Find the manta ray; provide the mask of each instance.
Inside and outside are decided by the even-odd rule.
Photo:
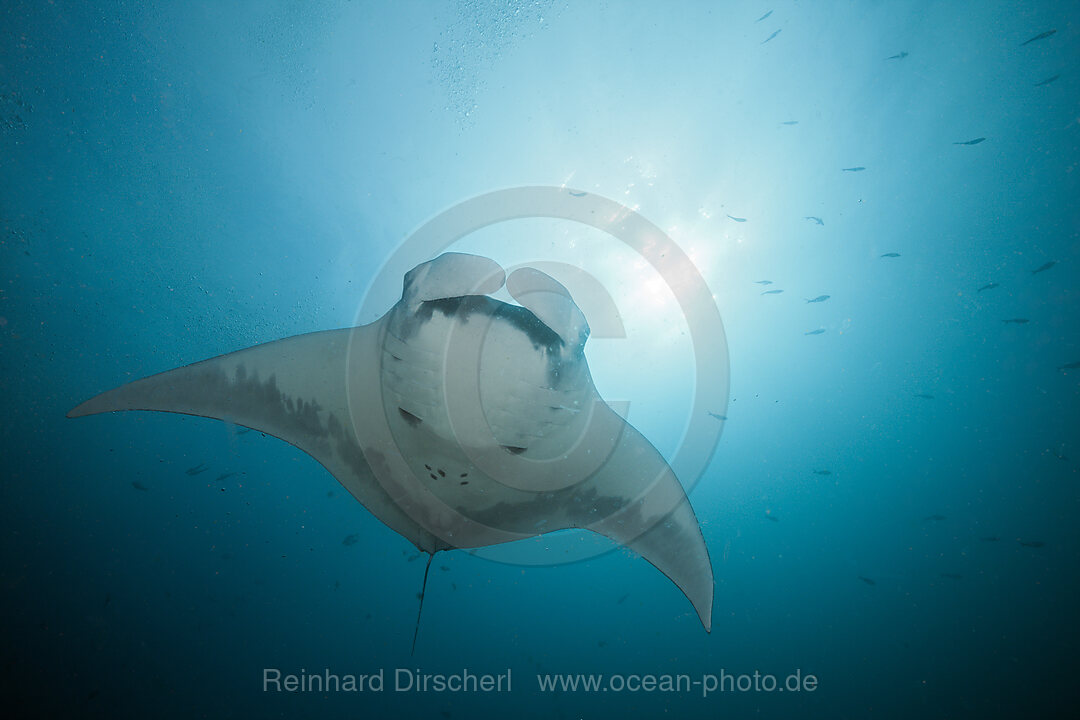
[[[522,267],[508,275],[495,261],[476,255],[445,253],[405,274],[401,299],[378,321],[356,327],[315,332],[261,344],[131,382],[93,397],[70,411],[68,417],[129,410],[163,411],[225,420],[280,438],[312,456],[376,518],[431,557],[438,551],[484,547],[571,528],[592,530],[637,553],[671,579],[693,605],[706,631],[710,631],[714,583],[711,563],[698,521],[678,478],[651,443],[604,402],[594,385],[584,353],[590,326],[565,287],[537,269]],[[505,286],[516,305],[490,297]]]

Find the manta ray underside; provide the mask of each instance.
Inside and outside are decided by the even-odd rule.
[[[142,379],[98,395],[69,411],[69,418],[121,410],[163,411],[223,419],[279,437],[313,456],[377,518],[425,552],[487,546],[569,528],[591,529],[638,553],[672,580],[693,604],[706,630],[711,628],[713,574],[704,538],[683,488],[661,455],[646,439],[602,401],[593,383],[584,354],[589,325],[565,288],[549,276],[527,267],[508,275],[493,260],[449,252],[408,272],[401,300],[376,322],[358,327],[305,334],[251,347]],[[490,298],[504,285],[520,306]]]

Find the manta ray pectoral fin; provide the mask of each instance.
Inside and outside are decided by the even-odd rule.
[[[346,399],[350,390],[378,381],[375,349],[381,323],[355,328],[317,332],[266,343],[141,379],[98,395],[70,410],[68,418],[122,410],[162,411],[227,420],[268,433],[294,445],[316,459],[376,517],[428,553],[445,547],[400,509],[372,474],[360,439],[356,435]]]
[[[706,630],[710,632],[714,584],[712,565],[697,518],[679,481],[660,453],[631,425],[618,418],[622,426],[621,434],[613,450],[601,467],[582,485],[581,490],[597,499],[598,504],[612,504],[619,508],[598,522],[586,525],[589,529],[604,535],[636,552],[662,572],[680,588],[695,608]],[[615,414],[609,407],[605,411]]]
[[[567,346],[576,349],[583,346],[589,335],[590,329],[585,317],[565,287],[550,276],[533,268],[524,267],[516,270],[506,278],[506,287],[512,297],[560,337]]]
[[[489,258],[470,254],[449,252],[415,267],[406,274],[404,279],[402,299],[407,306],[414,307],[422,302],[473,295],[488,295],[498,291],[504,285],[505,273],[502,267]]]

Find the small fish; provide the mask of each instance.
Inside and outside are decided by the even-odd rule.
[[[1067,461],[1070,459],[1060,451],[1052,448],[1048,450],[1053,456],[1062,461]]]
[[[857,172],[864,171],[866,168],[862,166],[855,166],[857,167],[844,168],[840,169],[845,172]]]
[[[892,252],[888,252],[890,253],[885,253],[880,256],[882,258],[894,258],[902,256],[898,253]]]
[[[779,518],[773,515],[767,513],[765,516],[767,520],[769,520],[775,522],[779,522]]]
[[[813,471],[815,475],[827,476],[831,476],[832,474],[830,470],[826,469],[821,469],[823,470],[817,470]]]
[[[238,435],[242,435],[251,432],[252,429],[248,427],[239,427],[241,428],[237,428],[236,433]]]
[[[860,575],[856,577],[868,585],[875,586],[877,582],[867,577]]]
[[[1060,75],[1054,75],[1034,84],[1034,87],[1039,87],[1048,85],[1052,83],[1060,77]]]
[[[1043,32],[1035,36],[1030,38],[1024,42],[1019,45],[1024,46],[1032,42],[1050,37],[1056,33],[1056,28],[1048,31]]]
[[[588,194],[584,191],[580,192],[569,191],[569,194],[573,197],[584,197]]]
[[[760,281],[755,281],[754,280],[755,284],[765,285],[769,285],[773,284],[773,281],[769,280],[762,280]]]
[[[771,9],[755,21],[755,23],[760,22],[766,19],[772,15],[773,12]]]
[[[626,593],[621,596],[616,602],[616,604],[622,604],[628,598],[629,594],[630,593]]]
[[[204,463],[200,463],[199,465],[186,469],[185,472],[188,476],[194,476],[206,471],[209,469]]]
[[[940,522],[946,520],[946,517],[940,514],[934,514],[923,518],[922,522],[926,523],[931,522]]]
[[[1026,324],[1030,321],[1026,318],[1011,318],[1003,320],[1003,323],[1008,324]]]
[[[220,482],[230,477],[235,476],[239,474],[238,472],[228,472],[219,475],[214,482]]]
[[[820,217],[812,216],[805,216],[804,219],[813,221],[820,226],[824,226],[824,222]]]
[[[778,29],[767,38],[759,44],[764,44],[770,41],[778,35],[781,31],[782,30]]]
[[[951,144],[958,145],[974,145],[979,144],[985,141],[987,139],[984,137],[979,137],[966,141],[954,142]]]
[[[931,394],[923,393],[916,393],[912,395],[917,398],[928,400],[934,400],[935,396]]]
[[[800,122],[798,121],[782,121],[781,124],[787,126],[791,126],[796,125]]]
[[[890,56],[885,60],[892,60],[894,59],[901,60],[907,57],[910,54],[906,51],[902,51],[894,56]]]
[[[446,572],[450,570],[450,568],[449,567],[445,565],[441,565],[440,568],[441,571]]]
[[[986,536],[979,539],[983,542],[998,542],[1001,538],[997,536]]]
[[[1035,548],[1041,548],[1045,546],[1045,542],[1036,540],[1030,541],[1017,540],[1019,544],[1024,547]]]
[[[823,334],[827,331],[822,328],[813,330],[804,333],[805,336],[811,336]]]
[[[774,290],[768,290],[761,293],[761,295],[770,295],[779,294],[783,292],[783,290],[781,289],[776,289]]]
[[[134,489],[141,491],[147,491],[148,487],[138,481],[132,481],[131,484]]]
[[[1058,370],[1064,371],[1065,370],[1080,369],[1080,361],[1074,361],[1058,367]]]
[[[727,416],[715,413],[711,411],[707,411],[708,415],[716,419],[723,421],[727,421]]]
[[[108,607],[111,602],[111,593],[107,593],[105,598],[103,607]]]
[[[991,282],[979,288],[978,288],[977,292],[981,292],[985,290],[991,290],[999,287],[999,284],[995,282]]]
[[[962,574],[954,573],[940,573],[940,577],[950,579],[959,580],[963,578]]]
[[[832,296],[829,295],[820,295],[812,299],[806,299],[806,303],[819,303],[823,302],[827,300]]]
[[[747,219],[745,218],[736,217],[729,214],[727,214],[727,217],[737,222],[743,223],[747,221]]]
[[[1045,263],[1039,267],[1032,271],[1032,274],[1036,274],[1047,271],[1056,265],[1058,261],[1052,260]]]
[[[417,553],[406,558],[408,562],[412,562],[420,558],[421,557],[421,553]]]
[[[359,540],[359,534],[350,534],[343,539],[342,544],[346,546],[351,546],[356,544]]]

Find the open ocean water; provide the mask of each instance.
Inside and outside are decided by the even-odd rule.
[[[484,0],[433,2],[46,2],[9,0],[0,6],[0,521],[3,634],[0,697],[9,717],[983,718],[1070,715],[1077,705],[1080,586],[1080,6],[1075,2],[615,2]],[[148,375],[279,338],[376,321],[398,298],[404,271],[439,254],[416,246],[415,231],[492,191],[542,186],[575,201],[613,203],[653,224],[691,260],[724,324],[706,336],[683,311],[688,274],[661,275],[642,253],[583,220],[531,211],[439,243],[511,266],[533,263],[574,288],[601,288],[610,305],[582,306],[594,330],[585,350],[597,388],[676,466],[697,515],[715,578],[711,633],[680,590],[644,559],[588,531],[568,530],[509,546],[440,552],[432,559],[413,653],[426,555],[367,511],[310,455],[257,429],[185,415],[137,412],[68,419],[64,414],[95,394]],[[675,460],[693,426],[719,439],[692,474]],[[320,688],[330,674],[359,686]]]

